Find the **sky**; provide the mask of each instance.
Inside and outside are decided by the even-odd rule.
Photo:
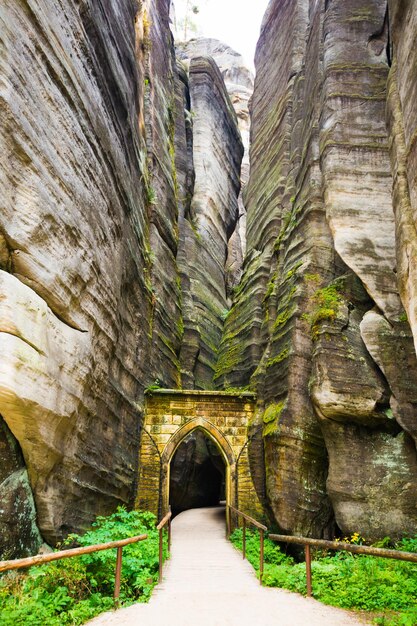
[[[199,6],[199,14],[191,16],[198,29],[197,33],[190,33],[190,37],[196,36],[213,37],[222,41],[243,55],[247,63],[253,68],[253,59],[263,16],[270,0],[190,0],[191,4]],[[183,16],[187,0],[174,0],[178,21]]]

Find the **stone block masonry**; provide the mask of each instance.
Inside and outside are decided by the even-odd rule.
[[[255,490],[250,471],[248,453],[248,425],[253,421],[256,399],[254,393],[244,392],[240,394],[225,392],[199,391],[184,391],[165,389],[149,391],[146,396],[145,416],[141,434],[138,489],[136,501],[137,508],[149,510],[158,515],[165,514],[169,505],[169,486],[170,464],[175,452],[186,436],[195,430],[200,429],[215,442],[222,454],[226,468],[226,497],[229,503],[248,514],[259,518],[262,513],[262,507]]]

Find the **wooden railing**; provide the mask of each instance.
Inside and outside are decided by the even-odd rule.
[[[117,608],[120,593],[122,562],[122,555],[123,547],[135,543],[146,540],[149,536],[145,534],[126,539],[83,547],[75,548],[19,559],[4,561],[0,561],[0,573],[5,571],[21,569],[45,564],[50,562],[116,548],[117,549],[114,594],[115,605]],[[159,532],[159,582],[162,582],[163,566],[163,529],[168,524],[168,552],[171,548],[171,520],[172,514],[170,510],[156,527]]]
[[[162,580],[163,572],[163,530],[166,525],[168,525],[168,552],[170,552],[171,546],[171,523],[172,513],[170,509],[169,511],[159,523],[157,526],[157,530],[159,531],[159,582],[163,581]]]
[[[311,547],[319,548],[323,550],[346,551],[351,553],[386,558],[390,558],[403,561],[417,563],[417,553],[406,552],[347,543],[336,541],[321,540],[303,537],[274,534],[268,534],[270,539],[281,543],[294,544],[303,546],[305,551],[306,577],[307,596],[312,597],[312,570],[311,566],[312,560]],[[243,519],[243,526],[242,548],[243,558],[246,558],[246,528],[247,522],[259,529],[260,533],[260,582],[262,583],[264,568],[264,533],[268,531],[267,527],[241,511],[230,505],[226,505],[226,533],[228,538],[230,537],[232,524],[231,519],[231,511]]]
[[[260,584],[262,585],[264,566],[264,533],[268,530],[267,527],[248,515],[230,505],[226,505],[226,518],[227,536],[230,537],[231,531],[231,512],[235,513],[237,516],[242,518],[243,522],[242,526],[243,530],[242,539],[242,547],[243,559],[246,559],[246,528],[248,523],[255,527],[259,530],[260,538],[260,561],[259,565],[260,579]]]
[[[335,541],[320,540],[302,537],[273,534],[268,535],[271,540],[283,543],[300,545],[304,546],[305,551],[307,596],[312,597],[311,547],[313,547],[325,550],[346,551],[355,554],[357,554],[387,558],[417,563],[417,553],[412,553],[353,544],[346,543]]]
[[[117,541],[110,542],[60,551],[20,559],[5,561],[0,561],[0,572],[30,567],[40,565],[54,561],[83,555],[115,548],[117,549],[115,576],[114,596],[115,604],[117,607],[120,593],[121,572],[122,566],[122,553],[123,547],[135,543],[146,540],[149,536],[145,534]]]

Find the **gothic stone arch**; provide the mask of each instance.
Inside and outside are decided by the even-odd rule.
[[[183,427],[179,428],[166,445],[161,458],[162,470],[161,490],[162,508],[164,512],[168,510],[169,504],[170,464],[176,450],[185,438],[189,434],[195,430],[200,429],[212,439],[217,445],[224,459],[226,468],[226,498],[227,502],[234,503],[236,499],[235,488],[236,459],[232,447],[217,427],[202,417],[197,417],[187,422]]]
[[[250,393],[234,394],[223,392],[161,390],[150,391],[146,397],[146,407],[140,447],[138,490],[136,504],[138,508],[150,510],[161,517],[168,509],[169,501],[169,479],[170,463],[176,450],[187,435],[196,429],[201,429],[216,443],[224,458],[226,467],[226,494],[228,502],[248,513],[254,515],[262,512],[261,506],[256,496],[251,477],[247,452],[247,428],[254,415],[255,405],[255,395]]]

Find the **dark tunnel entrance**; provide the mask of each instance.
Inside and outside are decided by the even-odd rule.
[[[218,446],[204,431],[197,429],[186,436],[174,453],[170,466],[170,475],[169,498],[173,516],[187,509],[218,505],[221,501],[226,500],[225,486],[226,476],[226,466],[223,455]]]

